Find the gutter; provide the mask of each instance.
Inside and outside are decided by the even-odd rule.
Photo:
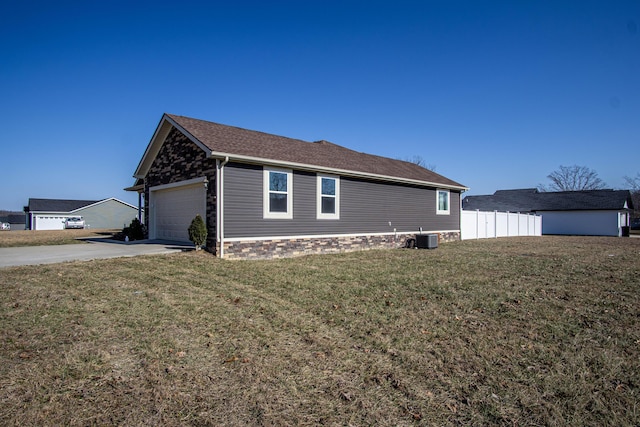
[[[216,225],[217,239],[220,249],[220,258],[224,259],[224,167],[229,161],[229,157],[227,155],[222,161],[218,160],[216,161],[217,165],[216,170],[216,213],[217,223]]]

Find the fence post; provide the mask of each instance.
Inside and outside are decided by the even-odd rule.
[[[485,238],[488,238],[488,220],[487,215],[485,212],[483,215],[484,220],[484,224]]]

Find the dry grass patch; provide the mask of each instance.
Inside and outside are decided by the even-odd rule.
[[[0,247],[40,246],[45,245],[54,245],[84,243],[81,238],[104,237],[110,237],[118,230],[90,229],[85,229],[81,230],[75,229],[67,230],[20,230],[0,232]]]
[[[459,242],[443,245],[435,251],[417,250],[376,251],[269,261],[223,262],[202,252],[3,269],[0,278],[3,294],[0,310],[0,423],[7,425],[614,425],[639,425],[640,321],[640,239],[546,237]]]

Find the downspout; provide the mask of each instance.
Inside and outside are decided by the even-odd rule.
[[[224,258],[224,182],[224,166],[229,162],[229,158],[227,155],[221,163],[219,159],[217,162],[218,163],[216,171],[217,175],[216,177],[217,191],[216,215],[217,219],[217,239],[219,243],[220,251],[220,259]]]

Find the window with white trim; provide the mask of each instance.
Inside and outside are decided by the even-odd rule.
[[[338,176],[322,175],[317,175],[317,219],[339,219],[340,193],[340,180]]]
[[[263,168],[263,192],[264,218],[281,219],[293,219],[293,175],[291,170],[285,169]]]
[[[450,215],[450,192],[447,190],[442,190],[440,189],[436,191],[436,214],[441,215]]]

